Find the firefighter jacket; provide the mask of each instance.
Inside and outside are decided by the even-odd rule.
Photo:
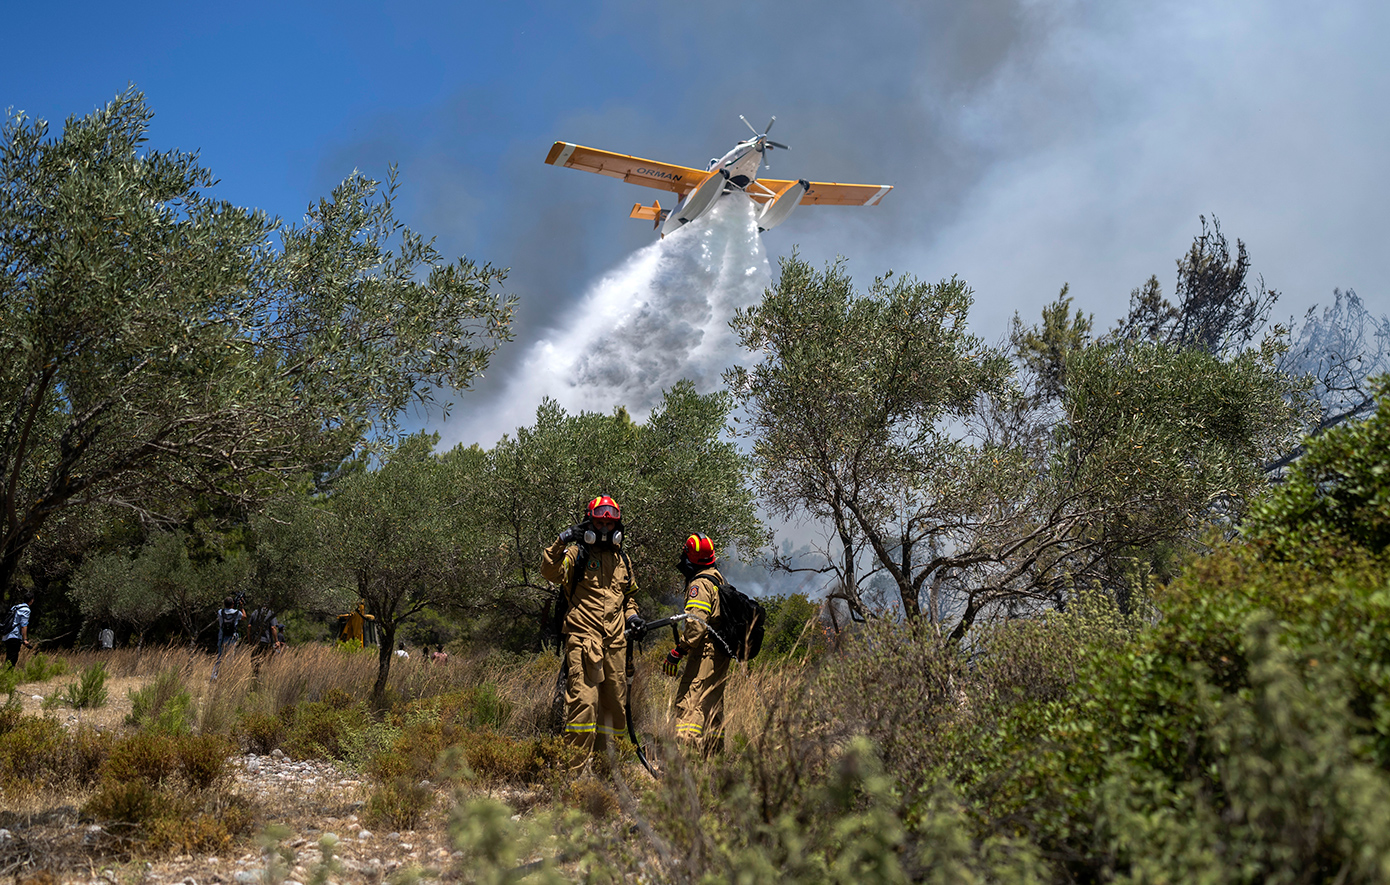
[[[581,637],[609,648],[626,646],[624,633],[627,617],[638,614],[639,608],[634,597],[638,589],[635,575],[630,567],[628,558],[616,549],[590,547],[584,574],[577,583],[572,580],[572,572],[578,557],[578,545],[567,545],[557,539],[542,555],[541,574],[547,580],[559,586],[566,597],[569,605],[562,631],[565,635]]]
[[[699,651],[701,645],[707,638],[708,629],[706,623],[720,615],[719,588],[724,582],[722,575],[713,565],[701,570],[687,585],[684,610],[702,620],[692,618],[685,621],[680,645],[682,652]],[[722,646],[715,642],[715,648],[723,652]]]

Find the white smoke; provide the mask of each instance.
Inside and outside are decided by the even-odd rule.
[[[737,344],[727,325],[736,309],[757,302],[772,276],[757,228],[754,203],[739,193],[721,198],[708,214],[637,251],[623,264],[597,281],[555,330],[530,346],[500,395],[474,411],[460,413],[442,428],[443,445],[477,442],[487,447],[518,427],[532,424],[539,401],[549,395],[572,413],[582,410],[608,412],[622,404],[636,420],[643,420],[669,387],[682,379],[691,379],[702,393],[719,387],[721,372],[732,363]]]

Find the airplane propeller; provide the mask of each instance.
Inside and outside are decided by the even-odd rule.
[[[740,114],[739,117],[745,124],[760,140],[762,144],[768,147],[790,150],[788,146],[779,142],[772,141],[766,137],[776,120],[775,114],[770,120],[763,133],[758,133],[756,129],[749,123],[744,115]]]

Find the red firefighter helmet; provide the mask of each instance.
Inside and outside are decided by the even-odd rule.
[[[611,497],[606,495],[601,495],[590,501],[586,508],[586,515],[590,518],[602,518],[621,519],[620,505]]]
[[[698,565],[709,565],[714,563],[717,559],[712,540],[702,533],[696,533],[687,537],[684,544],[684,554],[691,563]]]

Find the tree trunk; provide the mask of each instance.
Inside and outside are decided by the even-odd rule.
[[[373,688],[372,695],[373,704],[378,707],[384,704],[386,688],[391,664],[394,653],[396,628],[395,623],[382,615],[378,615],[379,643],[378,674]]]

